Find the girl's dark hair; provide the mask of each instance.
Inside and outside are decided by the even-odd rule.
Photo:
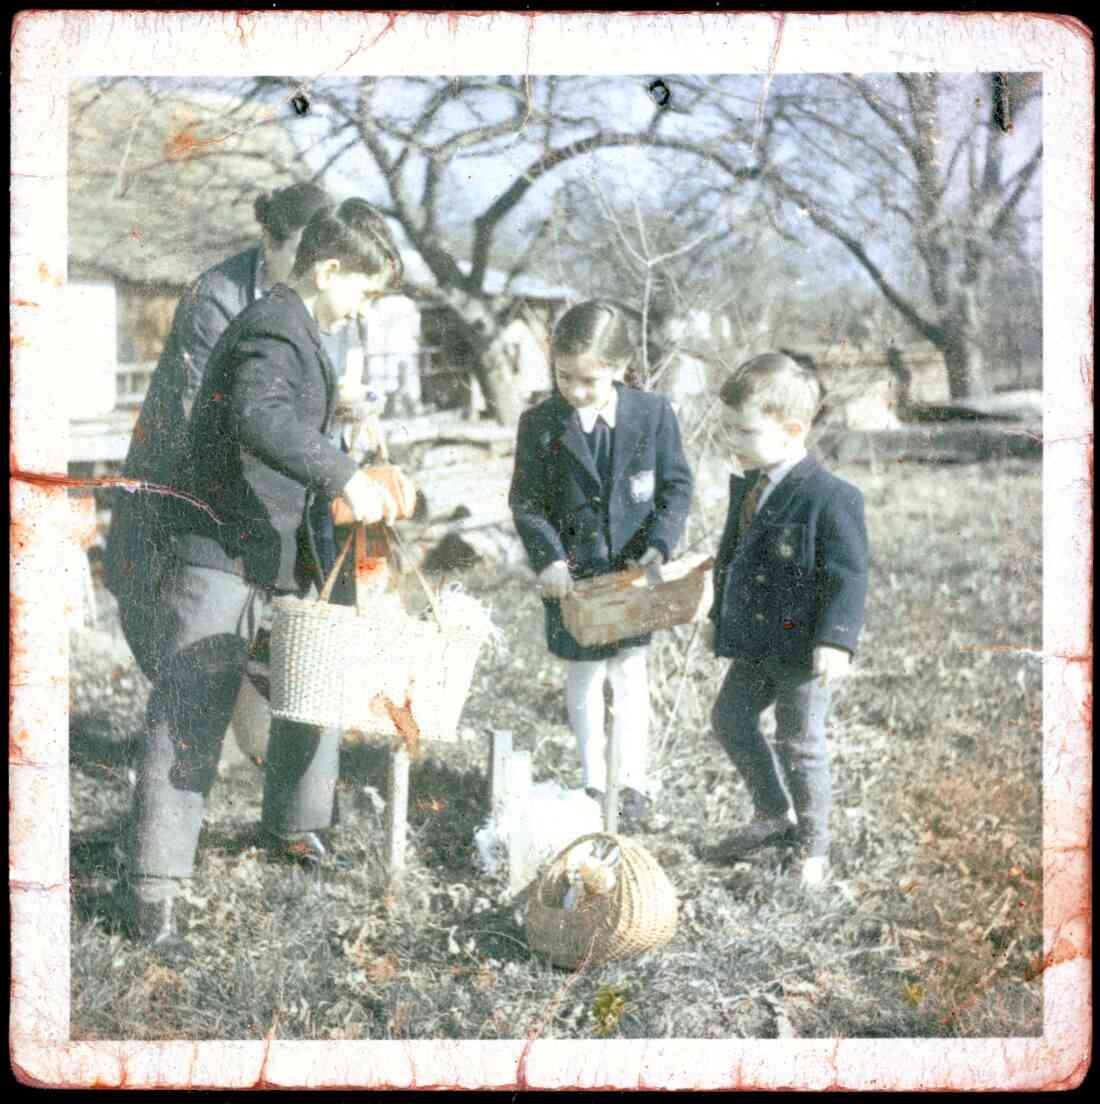
[[[311,183],[299,183],[272,193],[263,193],[256,198],[254,205],[255,216],[260,226],[280,245],[294,232],[306,225],[318,210],[331,210],[333,202],[321,187]]]
[[[367,201],[357,198],[348,198],[333,214],[321,209],[313,216],[303,231],[292,273],[295,277],[304,274],[314,263],[331,259],[339,260],[344,270],[372,275],[388,271],[390,287],[399,285],[403,277],[403,265],[389,227],[381,213]]]
[[[640,320],[636,312],[613,300],[597,299],[575,305],[563,314],[554,329],[551,346],[553,356],[570,356],[591,355],[612,365],[618,370],[629,371],[637,355],[638,345],[637,331]]]

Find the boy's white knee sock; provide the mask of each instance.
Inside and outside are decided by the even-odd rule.
[[[606,661],[578,661],[568,661],[566,680],[566,703],[571,728],[576,739],[582,767],[582,786],[604,790],[606,786],[604,682],[607,674]]]
[[[646,794],[650,792],[647,774],[647,760],[650,708],[647,665],[647,647],[625,649],[608,661],[608,671],[613,693],[613,736],[619,748],[620,785],[629,786]]]

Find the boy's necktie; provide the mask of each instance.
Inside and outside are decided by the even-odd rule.
[[[741,500],[738,517],[738,541],[742,540],[749,528],[755,514],[758,503],[768,483],[768,478],[765,472],[758,470],[752,483]]]

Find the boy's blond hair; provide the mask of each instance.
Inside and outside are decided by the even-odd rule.
[[[734,409],[739,409],[751,403],[757,405],[763,413],[777,419],[796,418],[809,426],[820,408],[823,388],[814,373],[803,367],[790,357],[780,353],[764,353],[741,365],[726,380],[718,393],[722,403]]]

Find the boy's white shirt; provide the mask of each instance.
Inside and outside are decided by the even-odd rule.
[[[779,464],[769,469],[760,469],[768,481],[760,496],[753,516],[760,511],[769,496],[779,484],[789,473],[808,454],[804,447]]]
[[[618,398],[618,389],[613,389],[611,397],[601,408],[594,405],[574,408],[578,415],[582,429],[587,434],[593,431],[597,417],[602,417],[609,428],[615,429]]]

